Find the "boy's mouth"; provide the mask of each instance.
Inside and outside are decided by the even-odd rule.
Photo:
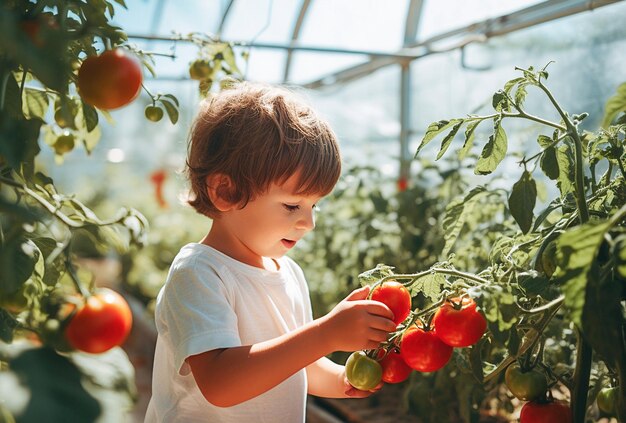
[[[289,249],[296,245],[296,241],[287,239],[282,239],[281,241],[285,247],[289,248]]]

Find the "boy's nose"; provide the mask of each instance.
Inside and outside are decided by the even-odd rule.
[[[314,212],[312,209],[311,211],[307,211],[303,213],[303,214],[298,221],[298,229],[302,229],[307,231],[311,231],[315,226],[315,217]]]

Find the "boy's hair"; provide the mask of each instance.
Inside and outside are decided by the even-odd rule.
[[[242,82],[214,96],[204,103],[192,126],[188,148],[186,171],[191,187],[191,198],[188,202],[200,213],[212,217],[218,216],[219,212],[209,198],[207,190],[207,177],[214,174],[223,174],[230,178],[234,186],[234,192],[230,192],[228,200],[243,207],[258,195],[268,190],[271,183],[282,183],[299,170],[298,195],[326,195],[333,189],[341,173],[341,161],[336,136],[326,122],[292,92],[284,88],[256,83]]]

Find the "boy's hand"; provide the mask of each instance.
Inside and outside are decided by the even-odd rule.
[[[365,390],[360,390],[351,385],[348,380],[344,370],[343,375],[343,382],[345,386],[344,392],[347,397],[354,398],[366,398],[380,390],[384,384],[382,381],[374,388],[370,390],[364,391]]]
[[[326,340],[333,351],[352,351],[376,348],[379,344],[387,339],[389,333],[396,329],[391,310],[384,304],[378,301],[366,300],[370,288],[367,286],[356,290],[351,293],[335,307],[332,311],[322,318],[321,322]]]

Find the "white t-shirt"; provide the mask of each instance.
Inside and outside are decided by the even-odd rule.
[[[304,422],[307,387],[306,373],[303,369],[272,389],[257,397],[233,407],[222,408],[214,406],[205,399],[196,384],[186,359],[190,356],[215,349],[254,344],[280,336],[311,321],[312,315],[308,289],[302,270],[294,261],[286,256],[276,260],[279,267],[277,271],[266,270],[242,263],[206,245],[193,243],[183,247],[172,263],[166,283],[158,295],[155,316],[158,333],[154,364],[152,395],[144,422],[212,422],[263,422],[280,423]]]

